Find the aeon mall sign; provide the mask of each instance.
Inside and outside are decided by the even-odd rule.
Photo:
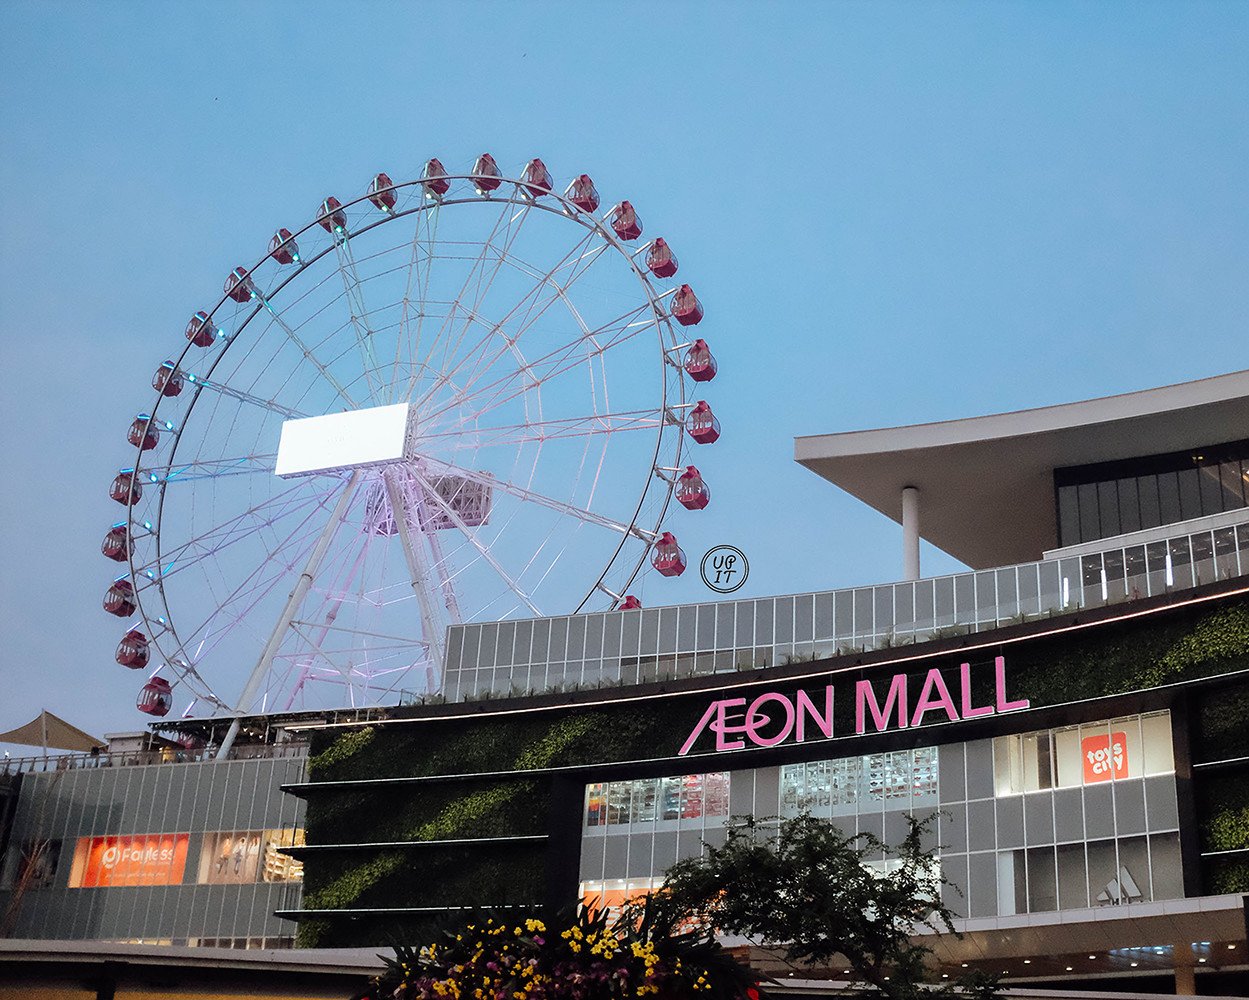
[[[854,683],[855,717],[855,736],[867,733],[869,717],[874,732],[921,726],[928,714],[942,714],[945,721],[955,722],[1030,708],[1028,699],[1008,699],[1005,659],[999,655],[995,660],[995,696],[993,704],[975,705],[972,700],[970,663],[961,663],[957,688],[952,692],[939,668],[931,668],[915,692],[906,673],[895,673],[881,699],[878,686],[870,680],[860,680]],[[789,741],[804,742],[809,738],[834,738],[833,708],[836,685],[830,684],[825,687],[821,705],[802,689],[793,696],[770,690],[752,698],[726,698],[711,703],[678,752],[686,756],[706,730],[714,734],[716,752],[746,749],[747,742],[757,747],[773,747]]]

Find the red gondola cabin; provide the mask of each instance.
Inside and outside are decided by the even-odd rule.
[[[109,490],[109,496],[115,501],[125,506],[132,502],[137,503],[142,495],[142,486],[135,476],[134,470],[122,470],[113,480]]]
[[[162,717],[168,714],[173,704],[172,689],[168,681],[160,677],[153,677],[142,687],[135,705],[140,711],[150,715]]]
[[[718,368],[715,357],[710,351],[706,341],[702,339],[695,339],[685,357],[683,367],[692,380],[698,382],[704,382],[711,381],[716,375]]]
[[[107,591],[103,603],[104,610],[119,617],[130,617],[137,610],[137,604],[133,587],[129,580],[121,579],[114,582]]]
[[[678,261],[670,247],[663,238],[656,238],[652,243],[648,251],[646,259],[646,266],[657,277],[666,278],[675,275],[678,269]]]
[[[626,595],[620,604],[618,610],[637,610],[643,607],[641,602],[635,595]]]
[[[450,185],[450,180],[444,167],[437,158],[431,158],[425,165],[422,173],[421,182],[426,192],[439,199],[448,192]]]
[[[573,180],[565,191],[565,198],[581,211],[591,213],[597,210],[600,204],[600,197],[589,174],[581,174]]]
[[[691,437],[696,442],[702,444],[714,443],[720,436],[722,430],[707,401],[699,401],[691,411],[686,423]]]
[[[238,266],[229,274],[224,284],[224,292],[232,299],[241,304],[245,304],[253,298],[255,289],[246,268]]]
[[[195,313],[188,323],[186,330],[186,338],[197,347],[208,347],[213,343],[218,334],[218,330],[212,322],[207,313],[201,310]]]
[[[665,577],[673,577],[681,575],[686,567],[686,557],[680,548],[674,535],[665,531],[654,545],[651,562],[654,569]]]
[[[166,361],[155,372],[152,381],[153,388],[157,390],[162,396],[171,397],[179,395],[183,387],[183,377],[181,372],[177,370],[172,361]]]
[[[489,153],[483,153],[476,161],[472,170],[473,182],[479,194],[485,194],[498,188],[501,182],[501,173],[495,160]]]
[[[689,285],[684,283],[673,296],[671,307],[673,318],[683,326],[695,325],[701,321],[704,315],[703,307]]]
[[[134,541],[129,537],[126,525],[120,524],[112,527],[104,538],[101,547],[102,554],[106,557],[117,562],[124,562],[134,551]]]
[[[148,415],[140,414],[131,424],[126,438],[130,444],[144,451],[154,449],[159,442],[159,431]]]
[[[323,201],[316,222],[331,235],[345,233],[347,224],[347,217],[340,201],[336,197],[330,196]]]
[[[121,665],[131,669],[139,669],[145,667],[149,661],[150,653],[148,640],[144,633],[136,629],[131,629],[122,638],[116,650],[115,659]]]
[[[611,225],[618,238],[625,241],[631,241],[637,239],[643,231],[642,223],[631,203],[627,200],[621,202],[613,212],[611,220]]]
[[[550,194],[553,188],[553,180],[547,168],[541,159],[535,158],[526,165],[522,178],[522,182],[529,195],[535,198]]]
[[[381,211],[388,212],[394,209],[396,202],[396,193],[391,179],[385,172],[377,174],[370,184],[367,197]]]
[[[710,489],[695,466],[690,465],[677,481],[676,498],[681,505],[690,510],[698,510],[705,509],[709,503],[711,496]]]
[[[280,228],[271,239],[269,246],[269,256],[278,263],[284,265],[299,262],[299,254],[298,247],[289,229]]]

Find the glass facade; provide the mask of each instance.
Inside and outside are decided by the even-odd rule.
[[[1209,448],[1094,465],[1056,469],[1054,473],[1057,502],[1060,548],[1243,508],[1249,505],[1249,439]]]
[[[728,673],[996,628],[1002,625],[1191,587],[1249,573],[1249,508],[1241,523],[1094,553],[894,584],[757,599],[587,614],[558,618],[458,625],[449,628],[444,694],[450,702],[638,683],[682,676]]]
[[[280,851],[303,842],[304,801],[281,792],[280,785],[304,779],[304,756],[176,763],[151,755],[148,763],[127,766],[102,764],[24,775],[8,849],[0,863],[0,909],[16,906],[15,937],[272,948],[293,946],[295,924],[273,915],[301,893],[302,864]]]
[[[949,882],[944,902],[960,915],[975,918],[1183,897],[1178,834],[1179,820],[1170,714],[1165,711],[981,740],[714,774],[587,785],[582,844],[581,893],[613,905],[657,885],[673,861],[699,853],[702,842],[721,843],[732,815],[792,817],[806,812],[827,818],[846,835],[869,833],[893,845],[907,833],[907,816],[932,820],[927,840]],[[684,788],[702,788],[701,815],[686,819],[682,806]],[[883,855],[872,862],[889,864]]]

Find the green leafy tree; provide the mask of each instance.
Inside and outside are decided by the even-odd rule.
[[[952,994],[985,998],[997,995],[996,981],[980,976],[926,986],[928,949],[916,935],[921,929],[953,933],[952,913],[941,901],[942,876],[933,854],[921,846],[932,819],[912,822],[903,843],[891,848],[872,835],[846,836],[828,821],[805,815],[783,821],[736,818],[722,847],[708,845],[703,856],[682,861],[667,871],[664,884],[651,901],[651,919],[670,928],[710,925],[724,933],[739,934],[778,951],[795,971],[848,969],[868,990],[898,1000]],[[883,855],[889,859],[884,865],[870,863]]]

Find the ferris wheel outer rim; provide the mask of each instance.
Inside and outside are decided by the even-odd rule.
[[[660,350],[660,422],[646,478],[626,531],[571,614],[580,614],[598,590],[611,597],[613,607],[622,598],[603,585],[636,530],[653,537],[659,531],[670,507],[675,488],[669,478],[657,474],[665,436],[671,430],[675,435],[673,463],[678,463],[684,450],[684,421],[669,422],[669,367],[677,371],[674,383],[684,409],[686,388],[680,366],[671,360],[669,353],[681,345],[668,311],[660,304],[673,293],[658,294],[636,259],[651,240],[634,250],[627,248],[605,221],[620,203],[607,210],[602,218],[584,211],[554,190],[533,197],[522,180],[501,176],[499,189],[508,189],[508,196],[499,196],[496,190],[485,196],[425,197],[402,211],[378,209],[367,193],[340,205],[343,212],[366,203],[381,216],[345,232],[344,241],[359,236],[390,222],[433,209],[468,204],[510,204],[559,216],[581,225],[591,235],[597,234],[624,259],[645,292]],[[127,556],[128,575],[134,589],[135,613],[129,619],[141,618],[149,633],[148,641],[181,684],[184,680],[198,699],[206,699],[228,712],[235,711],[216,691],[191,660],[177,631],[161,574],[152,579],[140,573],[132,550]],[[230,335],[203,377],[197,381],[172,447],[160,466],[171,469],[183,430],[205,387],[200,382],[220,364],[235,339],[265,308],[259,304]],[[269,300],[300,276],[305,269],[335,250],[340,241],[332,233],[330,242],[313,257],[300,261],[296,268],[277,263],[277,275],[285,275],[263,294]],[[160,531],[167,481],[163,476],[157,483],[160,494],[151,528],[143,531],[155,539],[157,550],[156,565],[160,567]],[[663,482],[652,529],[637,524],[659,477]],[[631,568],[627,559],[622,591],[628,588],[642,570],[650,552],[650,539],[645,544]],[[159,406],[167,397],[159,389],[143,430],[164,429],[158,420]],[[141,595],[155,586],[164,615],[149,615]],[[184,360],[200,350],[189,340],[173,360],[175,372],[181,370]],[[131,491],[126,502],[127,526],[133,540],[136,523],[135,499]],[[322,224],[320,214],[291,235],[292,242]],[[423,179],[392,183],[390,191],[424,187]],[[143,485],[140,475],[145,448],[137,447],[133,479]],[[481,174],[446,174],[447,181],[472,183]],[[210,323],[231,296],[225,292],[207,314]],[[249,278],[273,256],[268,251],[246,270]],[[173,635],[175,656],[166,656],[160,638]],[[159,673],[160,665],[149,676]]]

